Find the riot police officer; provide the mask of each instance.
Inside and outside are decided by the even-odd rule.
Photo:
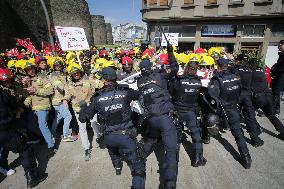
[[[164,164],[163,167],[164,170],[160,170],[160,172],[163,172],[163,180],[165,181],[164,188],[167,189],[175,189],[176,187],[177,174],[178,162],[178,156],[177,133],[176,128],[173,123],[173,119],[169,116],[170,112],[174,111],[174,106],[171,100],[170,95],[168,91],[168,80],[175,76],[178,70],[178,65],[173,55],[173,49],[169,45],[168,50],[170,62],[169,69],[160,69],[152,70],[153,63],[148,59],[144,59],[139,65],[141,72],[141,76],[142,77],[138,78],[137,84],[138,88],[141,93],[145,112],[144,116],[147,116],[146,123],[146,134],[145,139],[147,145],[147,140],[154,141],[157,139],[161,139],[163,145],[165,150]]]
[[[248,64],[249,60],[249,57],[245,54],[241,54],[237,57],[237,61],[241,61],[240,62],[236,68],[236,73],[240,76],[241,86],[240,105],[247,129],[252,141],[252,146],[257,147],[264,145],[264,141],[260,139],[259,135],[260,135],[261,131],[260,130],[259,125],[255,117],[255,111],[252,102],[252,90],[251,88],[253,72]]]
[[[237,107],[239,100],[241,89],[240,83],[240,79],[236,75],[231,73],[228,69],[229,60],[222,58],[218,62],[218,71],[214,77],[211,80],[208,87],[208,94],[213,97],[219,98],[220,108],[220,115],[228,122],[230,130],[234,137],[237,143],[238,148],[241,156],[242,161],[242,165],[243,165],[245,169],[250,169],[252,160],[248,150],[246,141],[242,132],[240,125],[240,113]]]
[[[284,40],[280,40],[278,48],[279,48],[279,57],[276,64],[272,66],[271,70],[272,82],[273,101],[273,105],[275,110],[275,113],[278,114],[280,113],[280,92],[283,91],[284,91]]]
[[[0,69],[0,144],[5,150],[12,151],[19,154],[21,160],[21,164],[24,168],[27,181],[27,187],[30,188],[34,187],[47,178],[47,175],[39,175],[36,161],[33,152],[32,148],[25,142],[27,142],[26,138],[17,131],[18,129],[16,122],[16,114],[19,107],[15,98],[8,89],[12,86],[12,73],[7,69]]]
[[[105,86],[95,94],[92,98],[90,106],[87,107],[81,106],[79,120],[84,123],[88,119],[92,119],[97,112],[98,117],[98,121],[102,128],[104,128],[104,140],[112,160],[115,167],[122,163],[120,159],[125,158],[130,167],[133,178],[132,183],[132,189],[145,189],[145,178],[146,174],[145,169],[145,164],[144,160],[137,157],[135,139],[136,138],[134,125],[131,119],[131,109],[130,104],[132,100],[136,100],[138,98],[139,94],[126,86],[116,84],[117,75],[115,70],[109,67],[102,69],[102,78]]]
[[[279,136],[280,138],[284,139],[284,127],[280,120],[277,118],[275,112],[273,108],[273,101],[270,89],[268,88],[264,71],[260,65],[257,59],[250,59],[250,64],[253,70],[252,84],[253,98],[253,104],[256,109],[261,108],[265,115],[273,125],[278,132],[280,133]]]
[[[199,100],[202,84],[200,78],[196,75],[198,67],[197,63],[193,59],[186,66],[183,75],[176,78],[171,84],[170,91],[172,95],[173,100],[175,107],[175,109],[178,113],[179,122],[185,126],[191,131],[191,135],[193,143],[194,153],[193,158],[191,163],[193,167],[203,166],[206,164],[206,160],[203,156],[203,146],[201,140],[201,136],[200,129],[197,124],[197,116],[200,110],[198,100]]]

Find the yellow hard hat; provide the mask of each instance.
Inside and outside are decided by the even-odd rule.
[[[104,69],[106,67],[116,67],[116,65],[114,61],[108,61],[103,65]]]
[[[77,56],[76,56],[75,52],[71,51],[67,53],[66,58],[66,63],[68,64],[77,62],[76,61]]]
[[[14,69],[12,68],[16,68],[15,67],[17,60],[9,60],[7,66],[9,70]]]
[[[219,55],[220,56],[221,51],[219,51],[221,50],[215,47],[211,47],[208,51],[208,55],[210,56],[214,56]]]
[[[105,65],[107,64],[108,60],[104,58],[99,58],[96,60],[95,67],[97,69],[102,69],[104,66]]]
[[[64,62],[62,58],[60,57],[52,57],[47,60],[47,63],[53,71],[54,68],[54,65],[57,64],[65,65],[64,64]]]
[[[179,65],[180,64],[187,64],[189,61],[189,56],[184,53],[180,53],[177,59]]]
[[[21,67],[23,70],[29,67],[35,67],[36,65],[34,59],[30,59],[28,60],[23,60],[21,64]]]
[[[173,48],[173,52],[177,52],[177,48],[174,44],[172,47]]]
[[[190,54],[188,58],[190,60],[187,62],[195,62],[199,63],[200,61],[200,56],[194,53]]]
[[[215,64],[215,63],[214,59],[210,56],[206,56],[202,57],[202,58],[199,64],[201,66],[211,66]]]
[[[81,66],[79,64],[75,63],[72,63],[68,66],[67,71],[69,75],[71,75],[75,72],[79,71],[83,71]]]

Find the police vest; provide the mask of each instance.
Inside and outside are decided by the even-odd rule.
[[[237,76],[237,75],[229,73],[225,73],[218,75],[217,78],[220,84],[220,96],[225,105],[234,105],[238,103],[239,103],[239,98],[241,90],[240,85],[240,80]]]
[[[198,102],[199,92],[202,86],[201,80],[198,77],[194,76],[192,77],[183,77],[179,78],[174,82],[173,83],[173,89],[174,87],[173,94],[173,101],[175,105],[178,109],[182,108],[183,109],[191,109],[198,106]]]
[[[130,121],[131,119],[131,110],[130,105],[131,99],[128,98],[126,88],[122,88],[122,87],[117,86],[109,89],[107,88],[98,92],[96,99],[96,109],[98,109],[98,122],[102,124],[109,125],[115,125]]]
[[[253,71],[252,88],[253,92],[256,93],[268,93],[270,91],[267,85],[267,83],[265,73],[263,69],[262,68],[258,68],[254,71]]]
[[[149,112],[150,114],[155,115],[161,115],[167,113],[171,110],[173,109],[173,105],[171,102],[171,98],[167,89],[167,79],[163,78],[161,74],[157,73],[152,73],[151,75],[145,76],[140,77],[137,82],[139,91],[142,93],[143,98],[143,102],[145,110]]]
[[[252,75],[252,70],[246,67],[240,67],[238,70],[238,72],[240,76],[241,81],[242,89],[246,90],[251,91]]]

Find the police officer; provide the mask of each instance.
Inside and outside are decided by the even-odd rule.
[[[210,96],[218,98],[220,101],[220,113],[227,122],[228,122],[231,132],[235,138],[241,156],[242,162],[243,167],[248,170],[251,166],[251,162],[252,162],[246,142],[240,126],[240,113],[237,107],[239,100],[241,90],[241,86],[240,79],[236,76],[238,75],[232,74],[228,69],[229,60],[222,58],[218,61],[218,71],[214,77],[211,80],[208,86],[208,93]]]
[[[125,158],[132,172],[133,179],[132,182],[132,189],[145,189],[145,178],[146,174],[145,169],[145,162],[136,156],[135,129],[131,119],[131,109],[130,104],[132,100],[136,100],[138,98],[139,94],[126,86],[116,84],[117,77],[116,72],[113,68],[107,67],[102,70],[102,78],[105,86],[93,96],[89,107],[83,106],[80,112],[79,120],[84,123],[88,119],[93,119],[94,114],[98,113],[98,121],[104,130],[104,140],[112,160],[115,167],[120,166],[122,158]]]
[[[280,113],[280,92],[283,91],[284,91],[284,40],[281,40],[279,43],[279,57],[276,64],[272,66],[271,70],[272,84],[273,100],[273,104],[275,111],[276,115]]]
[[[249,58],[246,54],[240,54],[237,58],[236,62],[237,61],[241,62],[236,67],[236,73],[240,76],[241,86],[241,91],[240,102],[239,104],[241,108],[245,121],[246,126],[252,141],[252,146],[257,147],[264,145],[264,141],[260,139],[259,135],[260,135],[261,131],[260,130],[259,125],[255,117],[255,111],[252,102],[252,91],[251,87],[252,81],[253,72],[248,64]]]
[[[259,64],[258,60],[256,59],[251,59],[250,62],[253,71],[252,84],[252,88],[254,96],[253,97],[253,104],[256,109],[261,108],[265,115],[273,125],[278,132],[280,133],[279,136],[282,139],[284,139],[284,127],[280,120],[276,117],[275,111],[273,109],[273,101],[271,93],[267,85],[265,74],[263,69]]]
[[[17,130],[17,126],[15,122],[16,118],[16,114],[18,107],[17,101],[13,95],[9,91],[4,89],[11,87],[12,74],[9,70],[5,69],[0,69],[0,144],[5,150],[12,151],[15,153],[19,153],[21,161],[21,164],[24,168],[27,181],[27,187],[30,188],[34,187],[47,178],[47,175],[39,175],[36,161],[33,152],[32,148],[26,143],[26,138],[20,134]]]
[[[143,104],[145,112],[147,118],[146,141],[149,140],[161,139],[165,150],[164,165],[162,170],[165,183],[164,186],[165,189],[175,189],[176,187],[177,174],[178,162],[177,151],[178,147],[177,142],[177,132],[175,126],[171,117],[169,116],[170,112],[174,111],[174,106],[171,100],[170,95],[168,91],[168,80],[175,76],[178,70],[178,65],[173,55],[173,50],[171,46],[168,47],[170,67],[166,72],[164,69],[160,69],[152,70],[153,63],[148,59],[144,59],[139,65],[141,72],[141,76],[137,82],[138,88],[141,93],[143,100]]]
[[[200,78],[196,75],[198,67],[197,63],[192,59],[186,66],[183,75],[178,77],[171,83],[170,92],[171,92],[176,111],[178,112],[179,122],[185,125],[191,132],[192,142],[193,140],[194,155],[191,163],[193,167],[203,166],[206,164],[206,160],[203,156],[203,146],[201,140],[201,136],[200,129],[197,124],[197,115],[200,111],[198,102],[201,90],[202,84]]]

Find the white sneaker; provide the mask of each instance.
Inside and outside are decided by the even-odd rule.
[[[9,176],[14,174],[15,172],[15,170],[11,169],[7,170],[1,167],[0,168],[0,173],[4,174],[5,176]]]

